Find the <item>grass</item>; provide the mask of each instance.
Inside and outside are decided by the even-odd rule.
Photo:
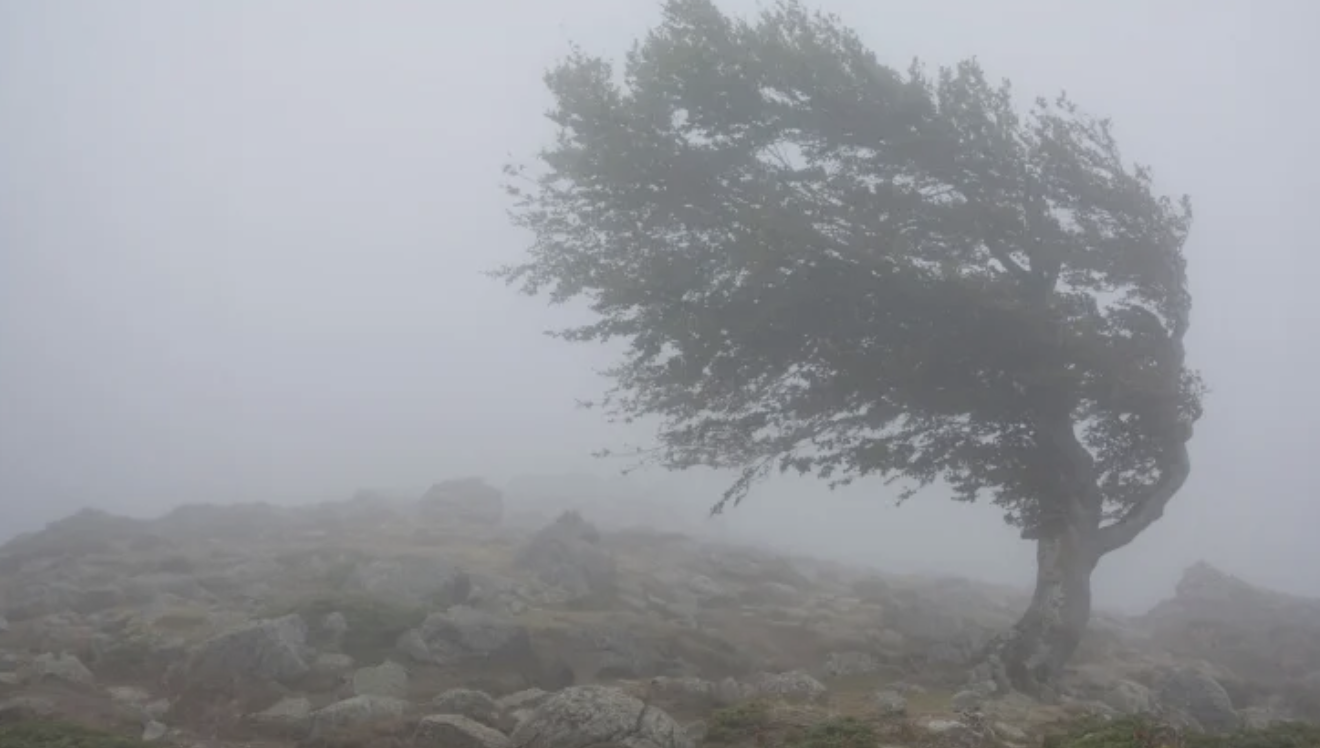
[[[1317,748],[1320,744],[1320,726],[1300,723],[1286,723],[1255,730],[1244,730],[1236,733],[1221,735],[1190,733],[1181,736],[1166,726],[1146,718],[1130,717],[1108,722],[1085,721],[1074,725],[1064,733],[1048,737],[1042,748]]]
[[[4,748],[147,748],[147,743],[134,738],[128,738],[66,722],[50,721],[32,721],[0,725],[0,745]]]
[[[759,746],[772,745],[787,748],[874,748],[878,743],[879,738],[872,724],[851,716],[828,716],[819,709],[760,701],[751,701],[715,711],[708,720],[705,743],[714,746]]]

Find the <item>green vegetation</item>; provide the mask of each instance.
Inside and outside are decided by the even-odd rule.
[[[1320,748],[1320,726],[1298,723],[1287,723],[1256,730],[1248,730],[1226,735],[1213,735],[1190,733],[1180,736],[1169,727],[1148,719],[1132,717],[1108,722],[1091,721],[1078,724],[1064,734],[1052,736],[1044,742],[1043,748]]]
[[[869,725],[851,717],[842,717],[828,720],[810,727],[799,738],[790,743],[791,748],[873,748],[877,743],[877,736],[874,729]]]
[[[0,724],[0,745],[4,748],[146,748],[147,744],[138,739],[128,738],[66,722],[46,721],[33,721],[10,724]]]
[[[808,714],[791,711],[779,715],[767,702],[753,701],[719,710],[710,715],[705,743],[712,745],[778,745],[787,748],[873,748],[877,743],[877,734],[871,726],[853,717],[837,717],[803,723],[799,721]]]
[[[709,718],[706,742],[714,744],[731,744],[752,738],[768,726],[770,719],[769,707],[765,702],[751,701],[715,711]]]
[[[428,613],[424,608],[402,605],[363,595],[332,594],[310,597],[272,612],[274,616],[299,613],[314,629],[322,618],[333,612],[339,612],[346,620],[348,627],[341,644],[342,651],[360,662],[374,661],[393,651],[398,637],[406,631],[420,625]]]

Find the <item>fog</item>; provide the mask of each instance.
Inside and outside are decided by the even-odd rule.
[[[498,171],[507,157],[528,158],[552,135],[541,73],[574,42],[616,57],[660,15],[654,0],[499,0],[483,3],[383,1],[80,2],[0,0],[0,538],[31,529],[85,506],[144,516],[190,501],[304,501],[346,497],[358,486],[422,486],[449,476],[479,474],[501,483],[523,473],[616,472],[623,464],[592,459],[592,450],[649,436],[609,426],[573,402],[599,393],[608,351],[559,343],[540,334],[578,313],[519,296],[481,273],[519,256],[528,239],[508,224]],[[1068,93],[1086,108],[1113,116],[1127,156],[1153,165],[1162,191],[1192,194],[1198,218],[1187,249],[1195,305],[1187,352],[1213,388],[1192,446],[1193,475],[1160,522],[1130,547],[1104,560],[1095,580],[1100,604],[1138,609],[1169,592],[1184,566],[1202,558],[1260,584],[1320,596],[1320,509],[1314,475],[1320,402],[1311,395],[1320,307],[1310,286],[1320,267],[1313,231],[1320,159],[1311,139],[1320,129],[1312,79],[1320,64],[1311,31],[1320,26],[1320,7],[1306,0],[1060,3],[1049,0],[824,0],[814,4],[841,14],[888,63],[903,68],[914,55],[936,65],[976,54],[992,77],[1009,77],[1022,95]],[[900,570],[927,570],[1016,583],[1031,579],[1035,553],[989,507],[954,504],[934,488],[900,508],[878,480],[835,492],[807,479],[766,483],[725,521],[749,538]],[[640,473],[629,479],[697,514],[717,498],[729,476]],[[728,11],[754,11],[751,0],[722,0]]]

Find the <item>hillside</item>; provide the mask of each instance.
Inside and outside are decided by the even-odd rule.
[[[775,726],[852,725],[828,739],[837,743],[864,726],[867,745],[1029,745],[1079,717],[1153,714],[1175,727],[1220,732],[1296,719],[1320,719],[1320,603],[1258,589],[1203,564],[1189,569],[1175,597],[1138,618],[1097,614],[1074,668],[1051,704],[1033,702],[980,680],[970,666],[987,638],[1011,624],[1025,603],[1025,593],[956,579],[904,577],[669,532],[593,524],[592,510],[540,502],[537,514],[507,505],[501,493],[476,479],[439,484],[420,498],[392,498],[363,491],[349,501],[294,508],[263,505],[185,506],[150,522],[84,511],[0,547],[0,723],[56,717],[167,745],[206,748],[401,745],[578,748],[594,745],[667,746],[737,742],[736,725],[759,725],[755,743],[774,745]]]

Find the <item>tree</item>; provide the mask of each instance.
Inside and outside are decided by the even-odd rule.
[[[929,76],[918,62],[904,74],[884,66],[839,19],[784,1],[751,20],[728,18],[709,0],[667,0],[661,23],[631,49],[619,77],[610,63],[576,48],[546,75],[559,135],[534,167],[506,166],[514,222],[535,237],[525,261],[494,272],[529,295],[547,293],[552,304],[585,297],[593,321],[551,333],[570,341],[630,343],[608,375],[614,385],[599,404],[615,419],[657,418],[657,443],[641,458],[674,470],[702,465],[742,471],[715,510],[741,498],[774,468],[818,476],[836,486],[870,475],[901,482],[903,499],[937,482],[963,502],[988,496],[1039,550],[1035,597],[1019,623],[985,654],[1002,681],[1033,694],[1048,686],[1077,646],[1090,615],[1090,575],[1102,556],[1125,546],[1156,520],[1189,474],[1187,443],[1201,411],[1202,381],[1183,361],[1190,302],[1182,249],[1190,227],[1191,203],[1154,195],[1149,169],[1125,164],[1107,121],[1085,114],[1063,95],[1017,114],[1008,83],[992,86],[974,59]]]

